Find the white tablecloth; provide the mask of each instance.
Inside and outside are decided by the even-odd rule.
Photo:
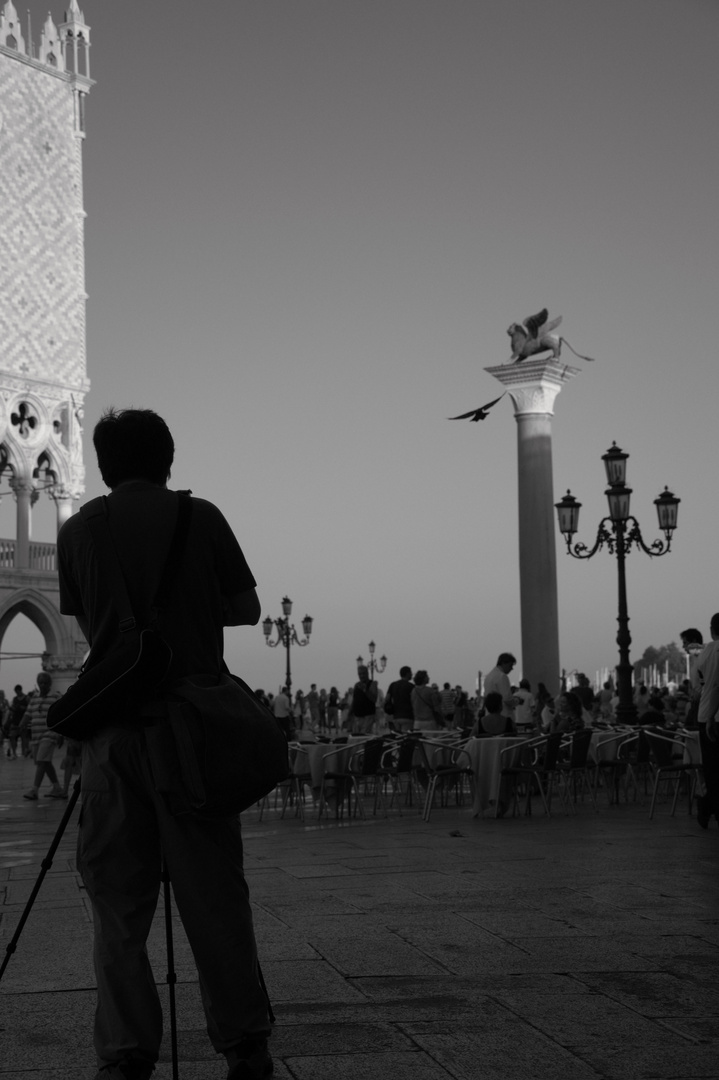
[[[475,776],[475,795],[472,812],[476,816],[493,805],[499,797],[501,780],[501,769],[517,764],[519,757],[519,748],[527,741],[521,738],[506,736],[492,736],[494,737],[470,739],[465,748],[470,757]],[[502,751],[510,747],[514,748],[513,752],[501,756]]]

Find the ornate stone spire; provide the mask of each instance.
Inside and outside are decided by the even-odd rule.
[[[49,12],[42,30],[40,48],[38,59],[42,62],[52,67],[58,67],[60,63],[60,59],[62,55],[62,48],[58,30]]]
[[[7,0],[0,14],[0,45],[15,49],[19,52],[25,54],[26,50],[25,40],[22,34],[15,5],[11,0]]]

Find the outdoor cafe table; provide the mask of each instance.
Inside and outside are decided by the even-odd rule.
[[[307,758],[312,779],[312,788],[320,789],[325,772],[329,767],[330,771],[340,772],[346,769],[350,756],[360,743],[368,741],[366,737],[357,738],[350,736],[348,741],[339,744],[322,742],[300,742],[301,749],[307,753]],[[334,755],[327,760],[328,754]],[[300,763],[303,755],[299,756]]]
[[[518,763],[521,746],[528,742],[525,737],[504,735],[469,739],[464,748],[469,755],[475,776],[475,793],[472,811],[474,816],[479,816],[482,812],[495,804],[500,795],[501,775],[502,768],[510,767]],[[514,748],[514,752],[502,756],[502,751],[510,747]]]

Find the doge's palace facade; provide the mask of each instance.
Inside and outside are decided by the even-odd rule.
[[[0,494],[16,501],[16,536],[0,540],[0,643],[9,623],[20,611],[36,624],[45,637],[44,665],[61,691],[74,677],[85,645],[74,621],[59,614],[54,544],[32,542],[32,508],[41,496],[55,502],[58,528],[73,511],[73,504],[84,492],[82,432],[83,404],[89,385],[86,374],[84,231],[82,150],[85,133],[85,99],[91,87],[89,30],[76,0],[70,0],[62,22],[55,24],[49,14],[36,43],[29,25],[21,27],[15,5],[9,0],[0,6]]]

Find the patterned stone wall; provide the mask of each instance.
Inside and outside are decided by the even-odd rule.
[[[87,390],[85,340],[84,223],[82,184],[82,138],[76,126],[77,97],[72,77],[0,45],[0,388],[3,399],[0,415],[0,436],[16,478],[31,473],[43,451],[59,485],[76,497],[81,493],[83,480],[81,426],[83,400]],[[22,426],[17,419],[24,414],[35,422]]]
[[[2,51],[0,55],[0,200],[2,215],[0,242],[0,361],[3,371],[85,390],[85,294],[84,290],[81,138],[75,133],[73,88],[69,78],[27,63]]]

